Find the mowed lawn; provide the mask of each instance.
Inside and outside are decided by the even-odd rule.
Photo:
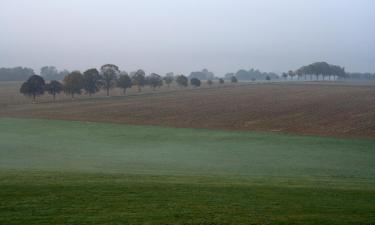
[[[0,118],[0,224],[29,224],[33,225],[56,224],[234,224],[375,224],[375,141],[244,132],[236,132],[169,128],[154,126],[140,126],[46,120]]]

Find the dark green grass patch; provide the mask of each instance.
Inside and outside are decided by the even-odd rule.
[[[223,179],[207,178],[208,183],[204,182],[204,178],[186,177],[179,177],[136,175],[138,176],[93,174],[25,173],[9,172],[7,176],[2,173],[0,185],[0,224],[27,224],[31,225],[44,224],[200,224],[373,224],[375,220],[375,190],[348,189],[306,186],[291,186],[252,182],[233,183],[227,182]],[[9,180],[9,174],[14,177]]]

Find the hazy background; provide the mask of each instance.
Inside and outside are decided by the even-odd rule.
[[[241,68],[248,69],[252,67],[265,71],[280,72],[316,61],[326,61],[344,66],[350,71],[375,72],[375,1],[371,0],[0,0],[0,67],[23,66],[33,67],[37,73],[40,67],[46,65],[53,65],[61,69],[84,69],[99,66],[106,63],[113,63],[119,65],[121,69],[128,71],[142,68],[149,72],[165,73],[170,71],[186,73],[204,68],[208,68],[220,76],[227,72],[235,71]]]

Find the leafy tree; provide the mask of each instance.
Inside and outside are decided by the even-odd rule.
[[[187,87],[188,85],[188,79],[187,77],[183,75],[180,75],[176,77],[176,82],[178,86],[183,87]]]
[[[64,92],[71,95],[72,99],[74,99],[74,95],[77,94],[81,94],[81,90],[83,89],[84,85],[84,79],[82,75],[79,71],[74,71],[68,75],[64,78]]]
[[[125,96],[127,89],[132,87],[132,81],[129,75],[125,72],[123,72],[119,77],[119,79],[117,81],[117,87],[121,88],[122,90],[123,88],[123,93]]]
[[[145,72],[143,70],[139,69],[137,72],[136,71],[132,77],[133,84],[137,86],[138,90],[138,92],[141,92],[141,88],[146,84]]]
[[[213,85],[213,81],[211,80],[207,80],[207,84],[211,87]]]
[[[266,80],[269,81],[271,80],[271,77],[270,76],[266,76]]]
[[[231,79],[231,83],[237,83],[238,81],[237,77],[236,76],[232,76]]]
[[[148,82],[147,82],[153,89],[155,92],[156,87],[161,87],[163,84],[163,80],[160,75],[153,73],[148,77],[147,78]]]
[[[197,78],[193,78],[190,80],[190,84],[195,87],[200,87],[201,85],[201,81]]]
[[[225,80],[224,82],[224,79],[220,78],[219,81],[220,84],[224,84]]]
[[[45,85],[45,81],[44,81],[43,77],[36,75],[32,75],[27,81],[23,83],[20,89],[20,93],[21,93],[27,96],[32,96],[33,98],[33,102],[35,102],[37,96],[42,95],[44,94],[45,88],[44,90]]]
[[[168,88],[170,87],[170,85],[174,80],[174,78],[173,73],[168,73],[163,79]]]
[[[100,89],[102,85],[102,78],[100,75],[98,70],[94,68],[92,69],[86,70],[83,74],[83,88],[89,95],[90,96],[93,94],[97,93]]]
[[[116,84],[117,76],[120,72],[118,66],[111,64],[106,64],[101,67],[101,74],[103,83],[102,87],[106,90],[107,96],[109,96],[109,92],[111,88],[113,88]]]
[[[49,83],[45,85],[45,91],[46,91],[53,96],[53,101],[55,102],[56,93],[57,94],[58,94],[63,91],[63,85],[58,81],[54,80]]]

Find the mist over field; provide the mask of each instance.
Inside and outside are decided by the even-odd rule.
[[[373,26],[375,19],[375,2],[371,0],[310,0],[306,1],[292,0],[267,0],[263,1],[249,0],[178,0],[174,1],[164,0],[153,1],[149,0],[110,0],[104,1],[96,0],[64,1],[32,0],[1,0],[0,5],[0,67],[26,66],[32,67],[37,73],[42,66],[53,65],[60,69],[79,70],[95,67],[108,63],[112,63],[129,72],[141,68],[149,72],[164,74],[171,71],[185,74],[204,68],[210,69],[218,76],[241,69],[257,68],[263,71],[280,73],[316,61],[326,61],[346,67],[347,71],[360,72],[375,72],[375,33]]]

